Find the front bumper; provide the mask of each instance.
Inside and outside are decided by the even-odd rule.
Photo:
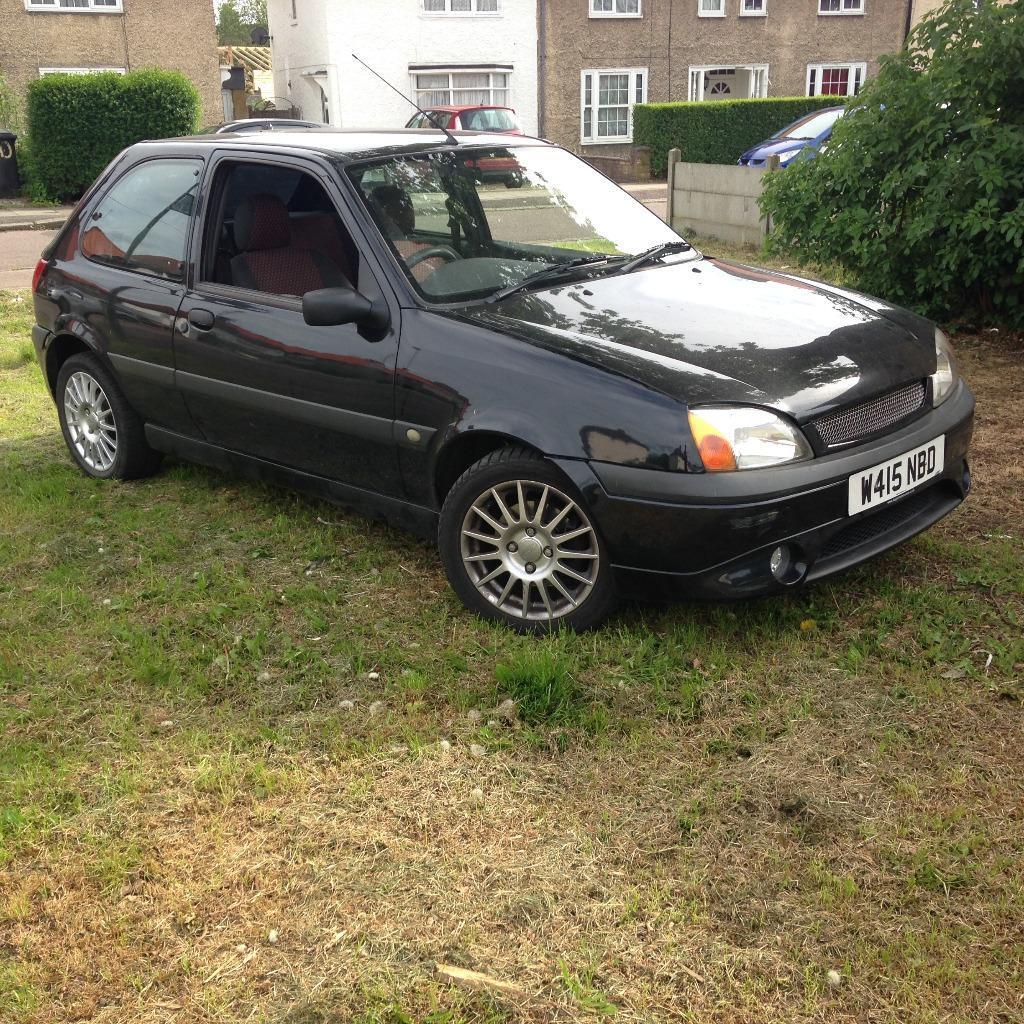
[[[964,382],[945,403],[892,434],[864,445],[779,469],[719,474],[692,474],[656,471],[596,462],[560,463],[585,496],[608,549],[622,590],[648,596],[681,596],[720,599],[748,597],[773,593],[850,568],[912,537],[938,521],[960,504],[970,489],[971,479],[966,457],[973,428],[974,398]],[[945,435],[945,462],[941,473],[916,489],[876,509],[848,516],[847,480],[852,475],[924,444],[941,435]],[[779,581],[768,566],[772,551],[781,544],[789,547],[795,569]]]

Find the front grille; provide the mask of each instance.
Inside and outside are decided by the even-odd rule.
[[[854,522],[831,536],[820,552],[819,561],[823,561],[870,543],[890,532],[895,531],[919,515],[925,512],[941,498],[935,485],[917,493],[909,496],[875,513]]]
[[[924,381],[917,381],[882,396],[835,413],[829,414],[813,421],[812,425],[825,445],[831,447],[846,444],[871,435],[894,425],[919,410],[924,403],[926,390]]]

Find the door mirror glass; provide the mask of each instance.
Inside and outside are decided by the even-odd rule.
[[[308,291],[302,297],[302,309],[305,322],[311,326],[338,326],[346,324],[354,324],[376,331],[384,331],[390,322],[387,307],[383,302],[376,303],[352,288],[340,286]]]

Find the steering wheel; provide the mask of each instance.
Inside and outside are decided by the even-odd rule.
[[[444,259],[448,262],[452,262],[464,258],[458,252],[451,247],[446,245],[434,245],[418,251],[408,257],[405,261],[408,268],[412,268],[421,262],[432,257],[440,257]]]

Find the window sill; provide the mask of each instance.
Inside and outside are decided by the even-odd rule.
[[[25,11],[31,14],[66,14],[89,15],[122,15],[124,10],[120,7],[90,8],[70,8],[26,6]]]
[[[499,18],[503,15],[501,11],[479,12],[431,12],[419,11],[419,18],[430,20],[447,19],[490,19]]]
[[[850,10],[848,11],[819,11],[817,16],[826,17],[831,17],[836,16],[840,17],[847,16],[865,16],[865,10]]]
[[[596,12],[590,11],[589,18],[597,20],[613,19],[620,20],[631,20],[642,19],[642,12],[632,13]]]
[[[632,136],[627,137],[606,138],[598,139],[591,139],[581,138],[580,144],[584,146],[605,145],[615,145],[632,144]]]
[[[756,18],[758,17],[763,18],[767,16],[767,11],[742,11],[738,12],[740,17]]]
[[[725,10],[717,12],[706,12],[698,11],[698,16],[701,18],[726,18]]]

